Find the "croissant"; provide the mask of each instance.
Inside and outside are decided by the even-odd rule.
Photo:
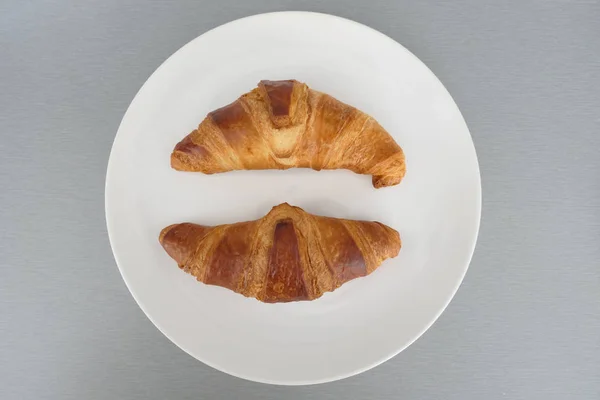
[[[199,127],[177,144],[171,155],[171,165],[175,170],[201,172],[208,174],[237,170],[284,169],[296,167],[318,169],[347,169],[359,174],[372,175],[373,186],[377,188],[399,184],[405,174],[405,159],[403,151],[390,135],[370,116],[323,93],[310,89],[307,85],[294,80],[261,81],[256,89],[243,95],[231,104],[209,113]]]
[[[158,239],[166,251],[178,264],[180,268],[196,277],[198,281],[208,284],[221,286],[241,294],[268,303],[313,300],[355,278],[370,274],[386,259],[398,255],[401,245],[400,237],[397,231],[381,223],[340,219],[312,215],[299,208],[284,203],[273,208],[266,216],[254,221],[215,226],[205,226],[188,223],[174,224],[163,229]]]

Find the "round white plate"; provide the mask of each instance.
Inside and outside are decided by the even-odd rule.
[[[411,344],[436,320],[452,298],[462,280],[474,249],[480,220],[481,186],[475,150],[467,127],[453,99],[432,72],[404,47],[375,30],[351,21],[329,15],[300,12],[285,12],[252,16],[220,26],[185,45],[160,66],[141,88],[124,116],[113,145],[106,178],[106,216],[111,245],[125,283],[144,312],[167,337],[195,358],[221,371],[250,380],[291,385],[326,382],[354,375],[384,362]],[[407,176],[399,186],[375,190],[369,177],[345,171],[316,171],[300,169],[284,171],[243,171],[212,175],[177,172],[168,165],[174,145],[197,126],[209,111],[227,104],[254,87],[262,79],[298,79],[374,116],[394,137],[406,152]],[[186,221],[212,225],[256,219],[284,201],[313,213],[352,219],[377,220],[399,230],[404,244],[398,258],[388,260],[371,275],[351,282],[315,301],[266,305],[219,287],[204,285],[180,270],[158,243],[159,231],[169,224]]]

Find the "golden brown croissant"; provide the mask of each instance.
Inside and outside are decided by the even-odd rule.
[[[176,170],[202,172],[208,174],[235,170],[286,169],[295,167],[320,169],[348,169],[356,173],[372,175],[372,182],[376,188],[399,184],[405,173],[405,158],[401,148],[388,133],[370,116],[323,93],[310,89],[307,85],[294,80],[278,81],[261,81],[257,88],[245,94],[229,105],[209,113],[199,127],[177,144],[171,156],[171,164]]]
[[[264,302],[284,302],[316,299],[326,292],[334,290],[349,280],[372,273],[386,258],[394,257],[399,253],[401,242],[398,232],[378,222],[355,221],[311,215],[300,208],[285,203],[275,207],[265,216],[257,220],[211,227],[187,223],[171,225],[162,230],[159,239],[166,252],[177,262],[180,268],[196,277],[200,282],[221,286]]]

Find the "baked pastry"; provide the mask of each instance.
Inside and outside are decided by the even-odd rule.
[[[199,127],[177,144],[171,155],[171,166],[176,170],[201,172],[208,174],[237,170],[286,169],[295,167],[316,169],[347,169],[359,174],[372,175],[372,183],[377,188],[399,184],[405,174],[405,158],[401,148],[388,133],[370,116],[326,94],[310,89],[306,84],[293,80],[261,81],[256,89],[243,95],[231,104],[209,113]]]
[[[188,223],[175,224],[162,229],[159,240],[166,251],[178,264],[180,268],[196,277],[201,282],[224,287],[248,297],[252,297],[267,303],[313,300],[355,278],[365,276],[372,272],[387,258],[394,257],[399,253],[401,242],[397,231],[381,223],[340,219],[312,215],[299,208],[284,203],[273,208],[266,216],[254,221],[215,226],[205,226]]]

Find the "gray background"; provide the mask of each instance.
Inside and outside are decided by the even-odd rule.
[[[449,2],[376,0],[332,1],[164,1],[0,0],[0,399],[8,399],[320,399],[599,399],[600,395],[600,9],[599,1],[500,1],[464,0]],[[330,384],[305,387],[277,387],[248,382],[224,374],[197,362],[163,337],[139,309],[121,279],[109,248],[104,217],[104,180],[109,151],[121,117],[140,86],[163,60],[192,38],[227,21],[262,12],[291,9],[321,11],[353,19],[384,32],[410,49],[435,72],[455,98],[472,132],[480,160],[484,194],[482,227],[473,262],[464,282],[447,311],[420,340],[392,360],[364,374]]]

